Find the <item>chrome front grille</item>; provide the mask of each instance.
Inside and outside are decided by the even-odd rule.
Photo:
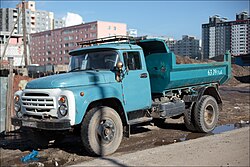
[[[48,94],[36,93],[27,93],[22,96],[22,103],[23,107],[25,107],[27,111],[42,112],[47,112],[51,109],[55,108],[54,103],[54,98],[49,96]]]

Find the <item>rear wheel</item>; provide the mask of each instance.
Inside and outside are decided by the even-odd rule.
[[[190,108],[185,110],[184,113],[184,122],[187,129],[194,132],[197,131],[194,118],[194,111],[196,103],[193,103],[190,107]]]
[[[203,95],[201,99],[197,104],[194,111],[195,121],[195,122],[197,126],[197,130],[200,132],[204,132],[206,133],[211,131],[215,128],[218,121],[219,111],[218,104],[215,98],[211,96],[207,95]]]
[[[118,113],[113,109],[109,107],[97,107],[92,109],[86,114],[86,115],[82,123],[81,130],[81,138],[84,146],[89,153],[93,155],[102,155],[100,156],[111,154],[115,152],[119,146],[121,142],[123,134],[123,131],[122,122]]]

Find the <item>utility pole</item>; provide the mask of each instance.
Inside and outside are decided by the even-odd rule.
[[[26,26],[26,18],[25,13],[26,15],[25,10],[25,0],[22,0],[22,20],[23,36],[23,43],[24,49],[23,51],[25,63],[24,67],[27,67],[28,65],[27,49],[27,41]]]

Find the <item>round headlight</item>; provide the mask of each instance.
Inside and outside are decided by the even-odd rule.
[[[63,116],[66,116],[68,111],[68,109],[66,105],[65,104],[61,104],[63,105],[60,105],[59,109],[59,113]]]
[[[17,95],[14,97],[15,103],[18,103],[20,99],[21,98]]]
[[[20,111],[21,105],[20,107],[20,103],[19,105],[18,103],[14,105],[14,109],[16,112]]]

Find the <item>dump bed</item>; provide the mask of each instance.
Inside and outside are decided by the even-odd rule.
[[[176,57],[174,53],[170,52],[164,41],[158,40],[144,40],[137,43],[143,48],[148,71],[150,76],[151,89],[152,93],[161,93],[173,89],[183,88],[193,86],[201,85],[211,83],[217,83],[221,85],[227,81],[231,76],[231,56],[228,51],[224,56],[224,62],[216,62],[204,64],[176,64]]]

